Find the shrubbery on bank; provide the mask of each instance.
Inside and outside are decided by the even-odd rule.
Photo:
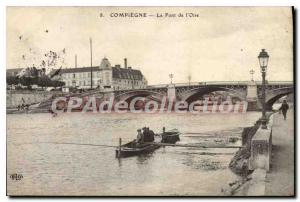
[[[20,84],[24,86],[27,86],[27,88],[30,88],[30,86],[35,85],[42,87],[61,87],[65,85],[65,82],[54,80],[50,79],[48,76],[34,77],[22,77],[20,78],[16,76],[8,76],[6,79],[7,85],[16,85]]]

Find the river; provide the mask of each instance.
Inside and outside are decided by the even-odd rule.
[[[252,126],[261,115],[257,112],[249,112],[242,114],[177,114],[173,113],[167,114],[120,114],[66,113],[53,117],[49,114],[7,114],[7,188],[8,194],[21,195],[90,195],[94,196],[103,195],[158,195],[162,196],[169,195],[220,195],[222,186],[239,178],[228,169],[228,165],[236,149],[222,149],[218,148],[210,149],[182,147],[170,147],[160,148],[150,155],[125,158],[119,160],[115,158],[115,148],[111,147],[83,145],[79,145],[75,143],[86,144],[98,144],[112,146],[117,146],[119,137],[125,142],[135,138],[137,129],[146,126],[158,133],[162,131],[162,127],[169,129],[177,128],[182,133],[180,144],[211,144],[240,145],[240,141],[233,143],[229,142],[230,137],[240,137],[243,127]],[[23,178],[18,181],[10,180],[9,175],[14,173],[22,174]]]

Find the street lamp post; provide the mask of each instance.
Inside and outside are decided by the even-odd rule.
[[[251,81],[254,81],[253,76],[255,72],[252,68],[250,71],[251,77]]]
[[[93,77],[92,62],[92,54],[93,56],[92,51],[92,38],[90,38],[90,61],[91,65],[90,70],[91,77],[90,78],[91,82],[90,80],[91,83],[90,88],[93,89]]]
[[[171,78],[171,83],[172,85],[172,80],[174,75],[172,73],[170,74],[169,75],[170,80]]]
[[[191,75],[188,75],[189,86],[190,86],[191,78],[192,78]]]
[[[262,127],[260,128],[264,129],[267,129],[267,125],[266,108],[266,96],[265,92],[266,88],[265,80],[267,67],[268,63],[269,55],[263,48],[258,57],[261,70],[262,76],[262,119],[261,117]]]

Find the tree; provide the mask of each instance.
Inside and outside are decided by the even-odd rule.
[[[36,79],[35,78],[27,77],[21,77],[19,80],[22,85],[27,86],[28,89],[30,89],[31,85],[33,85],[36,81]]]
[[[10,85],[16,85],[20,82],[19,81],[18,77],[14,76],[8,76],[6,79],[7,84]]]
[[[47,76],[42,76],[38,78],[37,81],[37,85],[41,86],[42,87],[46,87],[53,86],[51,85],[52,83],[51,79]]]
[[[22,76],[24,77],[19,78],[15,76],[7,76],[6,81],[8,85],[12,85],[12,84],[16,85],[20,83],[24,86],[27,86],[28,89],[30,89],[31,85],[37,85],[42,87],[61,87],[65,85],[65,82],[54,80],[53,80],[49,77],[45,75],[38,77],[28,77]]]
[[[52,86],[56,88],[57,87],[61,87],[65,85],[65,82],[54,80],[52,80]]]

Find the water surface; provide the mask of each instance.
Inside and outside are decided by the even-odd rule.
[[[251,126],[259,118],[260,113],[253,112],[244,114],[202,114],[198,115],[188,114],[113,114],[73,113],[60,115],[54,118],[49,114],[21,114],[7,115],[7,155],[8,193],[16,195],[145,195],[219,195],[222,186],[239,178],[228,169],[228,164],[236,149],[208,149],[181,147],[170,147],[160,148],[150,155],[125,158],[119,160],[115,158],[115,147],[80,145],[76,144],[95,144],[113,146],[117,146],[119,137],[125,142],[135,138],[137,129],[145,126],[149,127],[157,133],[161,132],[163,127],[170,129],[176,128],[183,133],[180,144],[200,144],[239,145],[240,141],[233,143],[228,142],[229,137],[240,137],[242,127]],[[8,178],[11,173],[19,173],[23,175],[23,179],[19,181],[14,181]]]

